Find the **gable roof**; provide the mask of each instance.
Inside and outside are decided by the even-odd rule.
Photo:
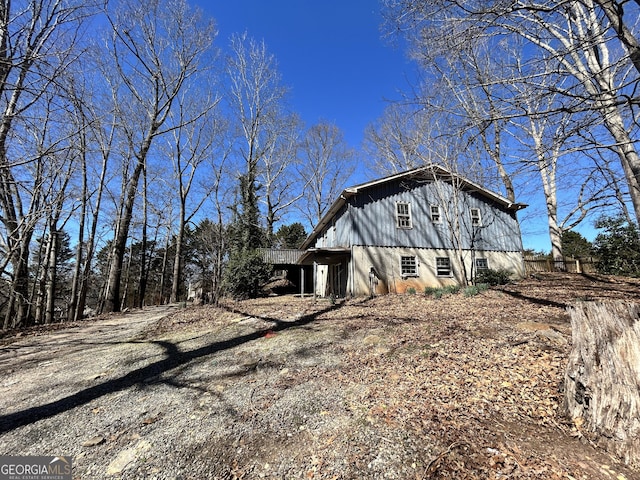
[[[346,203],[348,199],[370,188],[379,186],[388,183],[399,180],[411,178],[454,178],[461,183],[463,189],[475,192],[484,197],[504,207],[504,208],[515,212],[526,207],[526,204],[512,202],[503,196],[487,189],[476,183],[437,164],[427,164],[427,165],[409,170],[357,185],[344,189],[315,227],[303,244],[301,248],[306,249],[332,220],[332,219]]]

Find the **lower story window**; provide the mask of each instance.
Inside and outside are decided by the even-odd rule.
[[[417,261],[415,256],[401,256],[401,260],[400,264],[401,268],[401,275],[404,277],[414,276],[418,276]]]
[[[451,266],[449,257],[436,257],[436,270],[437,276],[451,276]]]
[[[487,270],[489,269],[488,262],[489,261],[485,258],[476,258],[475,261],[476,270],[478,271]]]

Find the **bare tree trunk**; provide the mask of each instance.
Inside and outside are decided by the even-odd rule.
[[[640,304],[619,301],[606,303],[582,302],[570,309],[573,338],[573,348],[570,355],[564,381],[565,389],[564,408],[578,429],[595,442],[624,459],[626,463],[636,467],[640,466],[640,363]]]
[[[27,314],[28,308],[27,300],[28,296],[28,263],[25,257],[28,255],[28,249],[21,248],[12,254],[12,264],[14,269],[8,306],[3,327],[5,329],[26,326],[28,318]]]
[[[96,198],[90,225],[90,230],[86,245],[86,254],[84,263],[82,267],[77,303],[75,307],[75,313],[73,319],[76,321],[80,320],[84,315],[89,284],[92,274],[92,266],[95,249],[97,230],[102,203],[102,199],[106,184],[106,175],[108,170],[110,153],[114,132],[113,123],[106,139],[100,146],[102,161],[102,165],[96,193]],[[83,211],[86,211],[86,205],[83,203]],[[102,307],[99,301],[98,312]],[[88,201],[86,197],[83,197],[83,202]],[[80,223],[84,226],[84,218]],[[86,163],[82,166],[86,169]],[[82,186],[84,191],[85,185]],[[86,176],[82,181],[86,180]]]
[[[594,0],[594,2],[600,6],[605,13],[612,27],[615,31],[619,39],[628,52],[631,61],[638,72],[640,73],[640,43],[624,20],[624,13],[622,4],[627,2],[621,2],[610,0]]]
[[[35,324],[40,324],[44,322],[44,318],[46,289],[46,283],[48,274],[50,251],[52,244],[50,236],[45,243],[45,237],[43,236],[38,253],[38,267],[36,268],[37,276],[37,280],[34,285],[33,302],[34,307],[33,320]]]
[[[161,273],[161,277],[158,289],[158,300],[160,304],[166,304],[166,299],[164,295],[166,275],[167,275],[168,261],[168,254],[170,243],[170,230],[168,230],[165,242],[165,246],[163,256],[162,266]]]
[[[81,163],[82,180],[81,195],[81,203],[78,224],[78,233],[74,267],[69,305],[67,312],[67,320],[72,321],[76,320],[79,302],[82,268],[84,261],[84,243],[85,225],[87,212],[88,194],[87,153],[86,130],[86,120],[79,101],[79,95],[73,95],[72,100],[76,105],[76,110],[79,115],[79,124],[81,128],[79,135],[79,156]]]
[[[127,307],[128,299],[129,288],[129,284],[131,272],[131,265],[133,254],[133,245],[131,242],[129,250],[129,255],[126,268],[124,275],[125,280],[124,283],[124,293],[123,291],[121,302],[119,306],[120,307],[118,311],[123,310]]]
[[[78,234],[75,258],[75,263],[72,280],[71,293],[67,315],[67,321],[75,321],[77,317],[77,313],[79,306],[81,284],[82,266],[84,262],[84,235],[87,198],[86,171],[86,163],[83,161],[83,179],[81,211],[79,217]]]
[[[48,247],[49,255],[46,261],[47,268],[46,287],[45,324],[53,323],[55,316],[55,304],[57,281],[57,261],[59,246],[59,238],[60,232],[52,228],[50,232],[50,246]]]
[[[144,167],[144,163],[139,161],[129,182],[124,205],[121,213],[117,221],[116,233],[112,245],[112,249],[110,254],[111,264],[109,269],[108,282],[105,297],[105,303],[104,308],[106,312],[119,312],[121,307],[120,288],[124,255],[128,238],[137,188],[140,176]]]
[[[143,176],[143,209],[142,230],[142,234],[140,250],[140,268],[137,294],[138,292],[137,307],[143,308],[146,292],[148,278],[147,261],[148,240],[147,235],[148,208],[147,199],[147,180],[146,169],[144,169]]]
[[[185,208],[184,203],[181,199],[179,225],[175,240],[175,255],[174,260],[172,285],[170,297],[170,303],[174,303],[178,301],[180,293],[180,289],[183,265],[182,256],[183,244],[185,225]]]
[[[605,119],[605,125],[617,143],[617,150],[627,181],[630,195],[634,209],[636,222],[640,225],[640,157],[635,147],[635,144],[624,125],[621,113],[616,107],[612,106],[607,108],[603,108],[603,115]],[[609,102],[613,103],[614,98],[608,98]]]

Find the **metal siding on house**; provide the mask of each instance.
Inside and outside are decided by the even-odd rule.
[[[454,217],[456,209],[461,223],[461,236],[462,248],[480,248],[485,250],[518,251],[522,249],[521,237],[517,221],[512,213],[499,206],[490,204],[480,195],[467,191],[457,192],[460,196],[457,203],[454,199],[455,190],[449,183],[441,181],[422,182],[402,180],[379,185],[362,192],[351,198],[349,215],[342,214],[335,224],[339,228],[341,241],[351,238],[350,245],[407,246],[422,248],[455,248],[452,238],[450,224],[446,219]],[[406,229],[396,227],[396,202],[409,202],[411,207],[412,228]],[[483,227],[473,230],[471,226],[471,208],[478,208],[481,212]],[[443,219],[441,224],[432,223],[430,213],[430,205],[440,205]],[[344,242],[341,246],[350,246]]]
[[[348,206],[345,206],[339,211],[333,219],[320,233],[317,237],[313,247],[318,248],[324,248],[343,247],[348,248],[351,244],[351,223]]]

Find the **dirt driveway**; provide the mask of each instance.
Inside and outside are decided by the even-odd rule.
[[[72,455],[75,479],[127,478],[190,479],[265,478],[514,478],[640,479],[640,472],[628,468],[582,439],[582,433],[559,413],[562,396],[558,389],[570,345],[570,329],[565,307],[578,298],[640,298],[640,283],[574,276],[545,276],[471,297],[458,294],[435,299],[417,295],[356,299],[335,303],[288,297],[231,303],[219,308],[151,308],[82,324],[77,327],[6,341],[0,350],[0,454]]]
[[[175,306],[161,306],[119,315],[115,315],[78,325],[74,328],[55,330],[32,336],[28,335],[0,348],[0,371],[2,375],[0,386],[0,396],[4,403],[0,431],[4,432],[15,427],[53,416],[97,398],[110,388],[104,381],[111,374],[119,372],[127,365],[124,361],[135,357],[145,331],[175,310]],[[153,350],[145,350],[141,356],[154,358]],[[128,382],[121,382],[117,387],[126,388]]]

